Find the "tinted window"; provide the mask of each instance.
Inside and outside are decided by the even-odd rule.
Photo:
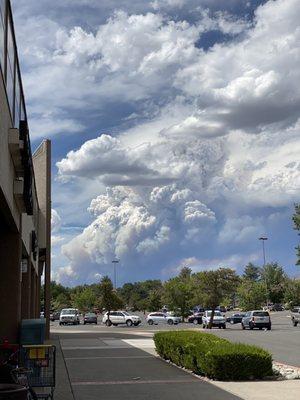
[[[123,317],[125,315],[121,312],[117,312],[116,315],[119,316]]]
[[[253,312],[253,316],[269,316],[269,313],[265,311],[256,311],[258,312]]]
[[[7,34],[7,78],[6,76],[7,82],[7,93],[9,105],[10,106],[11,114],[13,114],[14,98],[14,85],[15,63],[15,50],[14,46],[12,28],[12,24],[10,18],[8,19]]]
[[[296,313],[298,313],[300,309],[299,308],[295,308],[291,310],[291,312]]]
[[[118,314],[115,312],[110,312],[110,316],[116,316]]]
[[[0,63],[2,71],[3,71],[4,63],[4,29],[5,23],[4,25],[5,7],[5,0],[0,0]]]

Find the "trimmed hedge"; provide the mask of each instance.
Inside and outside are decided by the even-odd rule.
[[[206,376],[213,379],[222,380],[239,380],[260,379],[264,377],[273,375],[272,366],[272,357],[270,353],[259,347],[237,343],[233,343],[225,339],[220,338],[212,334],[189,331],[177,331],[175,332],[159,332],[154,335],[154,340],[157,352],[162,357],[169,360],[178,365],[187,368],[197,374]]]

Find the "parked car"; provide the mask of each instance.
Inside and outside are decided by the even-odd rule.
[[[64,325],[69,324],[78,325],[80,324],[79,315],[78,309],[70,308],[66,309],[62,309],[60,315],[59,321],[59,325]]]
[[[146,319],[147,323],[150,325],[162,323],[166,323],[170,325],[177,324],[181,322],[181,317],[173,315],[168,314],[168,313],[157,312],[153,312],[149,314],[148,315]]]
[[[110,313],[106,312],[105,313],[103,317],[102,321],[106,326],[110,326],[112,325],[116,326],[120,324],[125,324],[128,326],[133,326],[131,325],[137,326],[141,323],[141,319],[139,316],[131,314],[125,311],[111,311]]]
[[[245,318],[246,313],[235,313],[231,315],[226,318],[226,322],[231,323],[229,324],[234,324],[241,323],[243,318],[244,316]]]
[[[300,306],[296,306],[291,309],[291,318],[293,326],[295,326],[296,327],[300,321]]]
[[[227,310],[225,306],[219,306],[215,309],[221,312],[222,313],[226,313]]]
[[[203,313],[205,312],[205,308],[199,305],[198,305],[194,307],[193,308],[191,311],[193,314],[200,313],[204,314]]]
[[[55,311],[51,313],[50,314],[50,319],[51,321],[55,321],[60,319],[60,313],[59,311]]]
[[[85,324],[89,324],[92,323],[97,324],[97,315],[95,313],[91,312],[84,314],[83,322],[84,326]]]
[[[248,329],[252,330],[255,328],[261,329],[266,328],[271,331],[271,319],[268,311],[260,310],[253,310],[255,311],[250,311],[246,313],[245,317],[243,317],[241,324],[243,329],[250,328]]]
[[[188,322],[191,323],[195,324],[195,325],[199,324],[203,324],[202,323],[203,312],[198,312],[200,313],[195,313],[189,316],[188,318]]]
[[[219,310],[215,310],[215,313],[213,318],[213,322],[212,326],[215,327],[226,329],[226,321],[225,317]],[[206,310],[202,318],[203,328],[207,328],[209,324],[212,312],[211,310]]]

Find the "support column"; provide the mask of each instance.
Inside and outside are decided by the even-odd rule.
[[[13,233],[9,231],[0,234],[0,314],[1,318],[0,329],[0,339],[6,338],[12,343],[18,341],[19,331],[19,327],[21,316],[21,237],[19,233]]]
[[[36,318],[40,318],[41,307],[40,296],[40,278],[38,273],[36,276]]]
[[[35,318],[36,316],[36,274],[35,270],[32,265],[30,265],[31,275],[31,303],[30,314],[30,318]]]
[[[21,308],[21,315],[22,319],[30,319],[31,309],[31,271],[29,258],[27,258],[27,271],[22,273],[22,287]]]

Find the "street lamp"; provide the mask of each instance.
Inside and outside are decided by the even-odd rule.
[[[264,263],[263,266],[264,264],[264,268],[266,263],[265,252],[265,247],[264,243],[267,239],[268,241],[268,238],[264,236],[263,236],[258,239],[261,241],[262,241],[263,255],[263,259]]]
[[[112,260],[112,262],[114,266],[114,288],[116,291],[117,287],[117,283],[116,270],[116,264],[120,263],[119,262],[119,260],[115,259],[116,260]]]
[[[258,239],[261,241],[262,241],[263,255],[263,259],[264,263],[263,266],[265,267],[266,262],[265,253],[265,247],[264,242],[269,239],[268,238],[264,236],[263,236]],[[269,301],[268,297],[266,300],[266,305],[268,308]],[[265,283],[267,287],[266,277],[265,278]]]

